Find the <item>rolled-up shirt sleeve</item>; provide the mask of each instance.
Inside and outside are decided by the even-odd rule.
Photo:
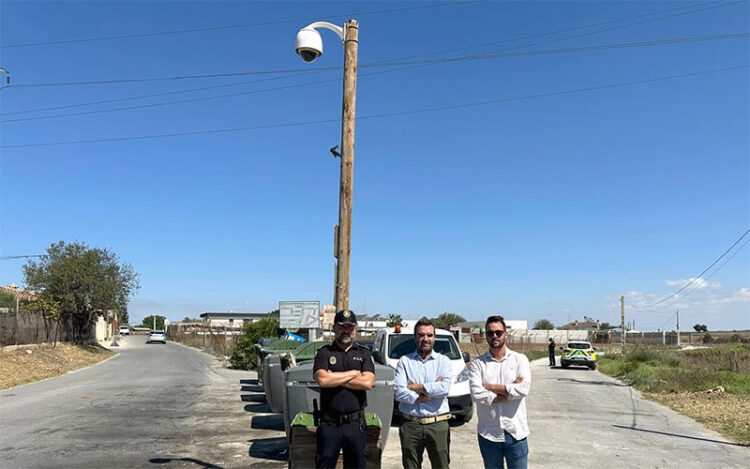
[[[530,365],[528,359],[525,355],[519,354],[518,375],[522,377],[523,381],[520,383],[514,383],[506,384],[506,389],[509,400],[518,400],[526,397],[529,393],[531,385],[531,378]]]
[[[491,405],[497,394],[487,390],[484,386],[480,362],[476,359],[468,365],[469,373],[470,389],[473,400],[479,404]]]
[[[396,401],[408,404],[414,404],[419,396],[419,394],[407,388],[408,383],[406,367],[406,360],[409,360],[405,355],[398,362],[394,380],[395,397]]]
[[[452,382],[452,369],[450,360],[444,356],[441,355],[437,375],[443,377],[442,381],[437,381],[430,383],[425,383],[423,384],[426,394],[431,398],[448,396]]]

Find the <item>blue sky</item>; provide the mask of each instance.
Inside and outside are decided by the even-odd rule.
[[[312,65],[302,63],[293,51],[296,30],[315,19],[340,23],[350,14],[360,21],[360,37],[351,272],[351,307],[358,312],[399,313],[410,318],[450,311],[473,320],[500,313],[511,319],[550,319],[557,325],[586,315],[619,324],[619,296],[626,296],[627,316],[640,329],[670,328],[678,307],[684,324],[704,323],[713,329],[750,329],[750,248],[732,252],[680,295],[655,307],[640,309],[678,290],[716,259],[750,227],[750,201],[748,68],[748,57],[748,37],[715,37],[748,32],[748,2],[471,2],[461,5],[421,2],[1,2],[0,66],[10,71],[13,85],[0,91],[1,121],[115,109],[111,111],[1,123],[0,256],[39,254],[59,239],[110,248],[141,273],[141,286],[129,307],[133,320],[154,313],[177,319],[209,310],[269,311],[284,299],[331,302],[333,276],[332,235],[338,208],[338,162],[327,152],[340,138],[342,48],[332,33],[323,31],[325,54]],[[411,66],[375,67],[367,64],[417,55],[414,61],[492,53],[506,56]],[[289,73],[57,86],[34,85],[285,70]],[[78,144],[72,142],[260,126],[266,129]],[[23,283],[21,259],[0,262],[0,283]],[[228,94],[236,96],[130,109],[123,108]],[[567,49],[643,42],[647,45],[575,51]],[[34,112],[20,112],[115,99],[123,101]],[[408,113],[509,98],[526,98],[467,107]],[[236,25],[246,26],[183,33],[170,32]],[[655,81],[585,91],[581,89],[651,80]],[[288,127],[279,125],[322,120],[333,122]],[[202,87],[216,88],[168,94]]]

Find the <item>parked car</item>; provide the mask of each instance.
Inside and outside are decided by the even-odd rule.
[[[449,358],[452,366],[452,383],[448,397],[450,412],[458,422],[467,422],[473,417],[473,402],[471,396],[469,384],[469,374],[466,365],[470,360],[468,352],[462,352],[455,338],[449,331],[441,329],[435,329],[436,338],[433,350]],[[401,327],[385,328],[378,330],[372,350],[374,362],[396,368],[400,357],[416,351],[413,328]],[[397,414],[398,406],[396,402],[393,414]]]
[[[119,329],[119,335],[124,336],[126,336],[130,334],[130,331],[128,326],[120,326]]]
[[[562,351],[561,360],[561,364],[562,368],[567,368],[572,365],[581,366],[586,366],[592,370],[596,370],[596,359],[597,361],[596,349],[592,347],[590,342],[582,341],[572,341],[567,343],[565,347],[561,347]]]
[[[147,344],[155,342],[159,342],[165,344],[166,344],[166,336],[164,331],[162,330],[151,330],[148,337],[146,342]]]

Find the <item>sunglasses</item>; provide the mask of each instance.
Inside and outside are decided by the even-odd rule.
[[[507,331],[501,330],[487,330],[486,332],[486,336],[489,337],[502,337],[506,332]]]

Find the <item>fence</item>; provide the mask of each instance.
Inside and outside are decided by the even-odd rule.
[[[183,324],[176,324],[167,326],[167,336],[169,340],[179,342],[185,345],[202,349],[212,354],[226,357],[231,356],[233,350],[241,336],[241,331],[232,329],[219,329],[201,325]]]
[[[72,325],[63,321],[58,321],[47,319],[40,313],[23,312],[17,313],[13,312],[0,314],[0,346],[51,343],[58,341],[65,342],[72,340]],[[93,342],[111,337],[110,324],[102,317],[98,317],[96,323],[89,328],[85,342]]]
[[[46,320],[41,314],[33,313],[13,313],[8,313],[0,314],[0,346],[15,345],[21,345],[53,342],[55,336],[58,331],[58,321]]]

